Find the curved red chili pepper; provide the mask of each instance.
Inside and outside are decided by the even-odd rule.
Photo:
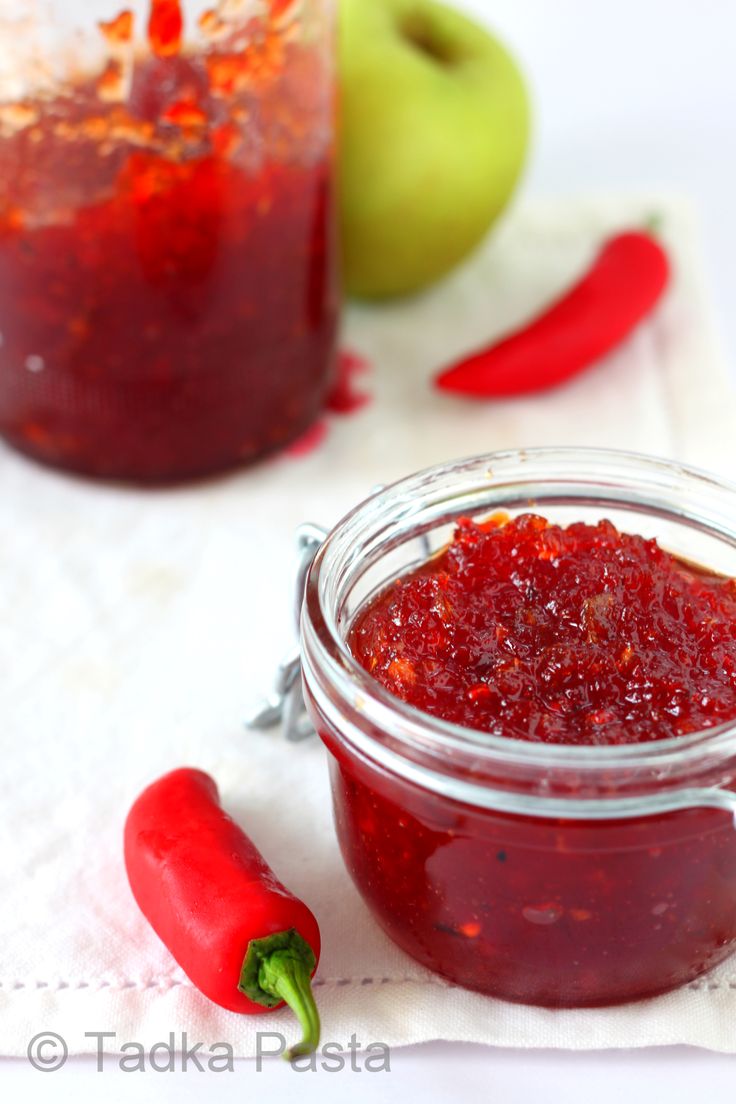
[[[210,999],[226,1009],[246,1014],[261,1013],[285,1002],[298,1014],[305,1038],[287,1057],[311,1051],[318,1046],[320,1023],[310,984],[320,952],[319,925],[310,910],[280,884],[252,842],[220,806],[217,786],[210,776],[198,770],[183,768],[169,773],[148,787],[136,800],[127,818],[124,836],[125,862],[131,889],[142,912],[195,986]]]
[[[527,325],[494,344],[462,360],[440,373],[435,382],[440,389],[474,397],[507,397],[537,392],[563,383],[582,371],[616,347],[654,307],[666,287],[669,276],[669,259],[658,241],[646,232],[628,231],[615,236],[605,244],[585,276],[551,306]]]

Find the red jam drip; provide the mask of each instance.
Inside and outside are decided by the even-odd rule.
[[[355,413],[370,402],[370,396],[361,390],[356,383],[357,378],[367,373],[370,366],[364,358],[349,350],[344,350],[338,355],[335,376],[332,387],[327,397],[326,406],[330,412],[342,415]]]
[[[359,663],[385,687],[412,706],[459,725],[529,741],[564,744],[615,745],[665,739],[708,728],[736,717],[736,581],[697,570],[663,550],[655,541],[619,532],[609,521],[560,527],[529,513],[510,521],[499,515],[481,524],[465,519],[459,523],[453,542],[439,555],[391,585],[360,612],[351,632],[350,646]]]

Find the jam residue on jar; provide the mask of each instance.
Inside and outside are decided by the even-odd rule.
[[[613,745],[671,738],[711,727],[736,717],[736,581],[702,571],[666,552],[656,541],[620,532],[609,522],[557,526],[532,513],[511,520],[499,513],[483,523],[461,519],[452,543],[427,563],[394,582],[361,610],[351,629],[349,647],[362,666],[387,689],[416,708],[466,727],[530,741],[566,744]]]

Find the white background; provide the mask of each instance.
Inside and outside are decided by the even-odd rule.
[[[528,191],[543,194],[664,188],[693,196],[702,214],[707,268],[731,366],[736,365],[736,318],[730,304],[736,285],[736,66],[732,57],[736,40],[736,3],[729,0],[509,0],[462,0],[462,6],[485,17],[514,47],[533,85],[536,125],[533,154],[525,184]],[[299,1096],[306,1101],[399,1101],[410,1095],[429,1103],[461,1097],[468,1101],[549,1102],[595,1098],[598,1104],[626,1099],[633,1103],[666,1097],[671,1104],[704,1097],[712,1104],[733,1100],[736,1058],[679,1048],[604,1053],[512,1052],[440,1043],[393,1053],[391,1074],[297,1074],[278,1061],[259,1074],[251,1062],[242,1062],[234,1075],[120,1074],[111,1058],[100,1075],[91,1060],[73,1059],[60,1074],[40,1074],[19,1060],[0,1062],[0,1091],[5,1099],[104,1100],[176,1100],[182,1104],[208,1096],[237,1101],[267,1097],[274,1104]]]

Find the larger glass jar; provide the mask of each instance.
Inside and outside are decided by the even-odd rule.
[[[93,475],[155,481],[200,475],[253,459],[294,439],[318,416],[331,380],[338,304],[333,227],[333,0],[141,0],[129,4],[105,0],[0,0],[0,388],[0,432],[11,444],[43,461]]]
[[[599,1005],[646,997],[685,983],[722,961],[736,945],[736,723],[675,739],[612,747],[536,744],[461,728],[414,709],[384,690],[353,658],[345,641],[356,613],[370,596],[448,542],[457,517],[534,510],[560,524],[609,518],[622,530],[653,537],[676,556],[736,578],[736,487],[674,463],[621,453],[559,449],[493,454],[423,472],[373,496],[342,521],[319,549],[308,578],[301,621],[304,682],[311,716],[328,750],[337,833],[347,867],[370,908],[391,937],[413,957],[456,983],[511,1000],[551,1006]]]

